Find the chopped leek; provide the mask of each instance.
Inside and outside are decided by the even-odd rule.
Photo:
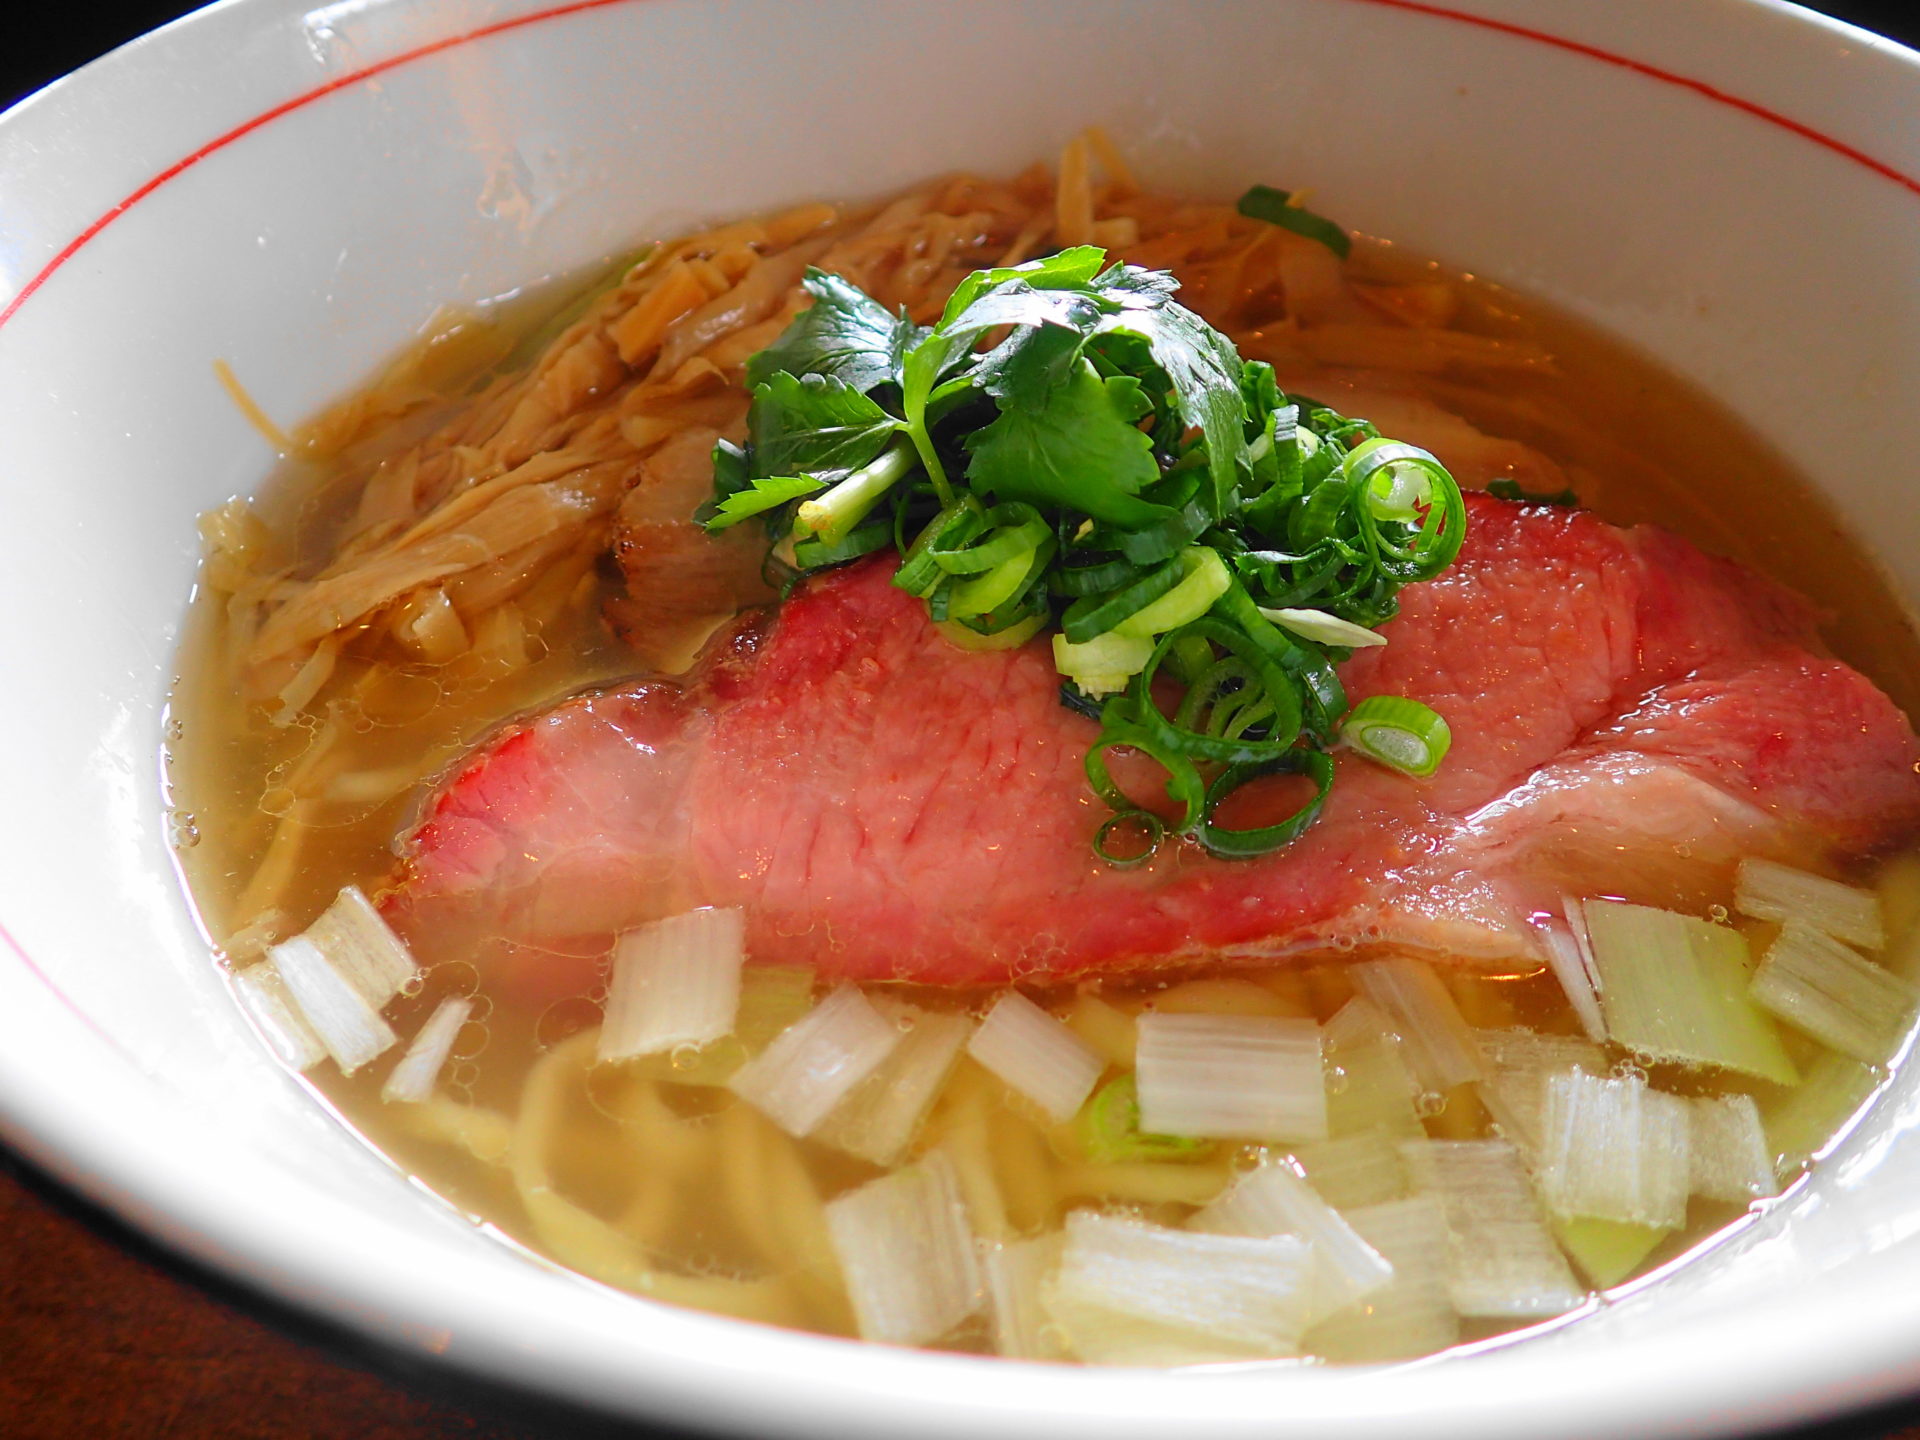
[[[373,1010],[379,1011],[417,975],[417,966],[412,954],[358,887],[350,885],[342,888],[334,902],[308,927],[303,936],[321,952],[339,975],[353,986]]]
[[[1597,1044],[1607,1039],[1605,1020],[1590,965],[1585,953],[1582,940],[1568,924],[1550,920],[1544,929],[1542,936],[1550,967],[1588,1039]]]
[[[1058,1271],[1043,1291],[1044,1305],[1079,1359],[1096,1364],[1171,1365],[1269,1358],[1296,1355],[1311,1305],[1312,1265],[1308,1244],[1292,1236],[1251,1238],[1186,1232],[1080,1209],[1067,1216],[1065,1241]]]
[[[1920,993],[1908,982],[1870,962],[1830,935],[1796,919],[1788,921],[1767,951],[1753,977],[1750,989],[1752,998],[1781,1019],[1829,1047],[1871,1066],[1889,1061],[1908,1030]]]
[[[1460,1318],[1450,1298],[1451,1234],[1441,1201],[1431,1194],[1345,1211],[1345,1219],[1370,1247],[1390,1263],[1394,1272],[1390,1283],[1355,1306],[1310,1330],[1303,1344],[1311,1353],[1339,1362],[1380,1362],[1425,1356],[1451,1347],[1460,1340]]]
[[[727,1086],[796,1138],[808,1136],[849,1092],[889,1056],[903,1036],[895,1023],[883,1017],[855,986],[843,985],[772,1041],[763,1052],[740,1067],[727,1082]]]
[[[1136,1072],[1142,1128],[1148,1132],[1205,1138],[1286,1141],[1323,1139],[1327,1136],[1327,1104],[1319,1028],[1313,1021],[1259,1016],[1162,1014],[1149,1012],[1140,1017]]]
[[[1692,1175],[1689,1108],[1681,1098],[1650,1089],[1644,1080],[1633,1077],[1600,1077],[1574,1069],[1548,1078],[1538,1165],[1542,1194],[1550,1210],[1565,1218],[1584,1217],[1670,1230],[1684,1225]]]
[[[832,1109],[813,1132],[811,1138],[883,1167],[897,1164],[907,1151],[973,1029],[965,1016],[930,1011],[901,1002],[877,999],[871,1003],[903,1033],[891,1053]]]
[[[1673,912],[1592,899],[1581,906],[1600,982],[1600,997],[1611,1039],[1650,1060],[1707,1065],[1791,1085],[1799,1078],[1769,1017],[1748,997],[1747,945],[1738,931]]]
[[[1718,1097],[1697,1097],[1688,1101],[1690,1126],[1690,1187],[1693,1194],[1709,1199],[1740,1204],[1778,1193],[1779,1185],[1757,1105],[1751,1095],[1735,1094]]]
[[[1009,1241],[985,1247],[981,1256],[990,1306],[992,1332],[997,1353],[1005,1357],[1032,1360],[1061,1360],[1066,1354],[1056,1327],[1052,1325],[1042,1302],[1042,1288],[1057,1268],[1064,1245],[1063,1232],[1053,1232],[1033,1238]]]
[[[1346,1210],[1404,1198],[1411,1187],[1397,1141],[1407,1137],[1376,1129],[1352,1135],[1293,1147],[1290,1156],[1314,1190],[1337,1209]]]
[[[1060,1021],[1016,990],[1002,994],[967,1043],[968,1052],[990,1071],[1033,1102],[1055,1122],[1067,1122],[1079,1111],[1104,1069],[1104,1061]]]
[[[441,1002],[417,1034],[383,1086],[382,1099],[387,1102],[420,1103],[430,1098],[459,1033],[471,1013],[473,1001],[465,997],[449,997]]]
[[[1358,1234],[1348,1222],[1287,1165],[1269,1161],[1242,1175],[1226,1193],[1205,1206],[1188,1219],[1186,1229],[1215,1234],[1253,1236],[1293,1235],[1311,1245],[1314,1265],[1313,1297],[1308,1324],[1329,1317],[1383,1288],[1393,1278],[1392,1266]]]
[[[1071,643],[1064,634],[1056,633],[1051,642],[1056,669],[1090,698],[1098,698],[1124,690],[1134,675],[1144,669],[1155,647],[1151,639],[1108,631],[1080,644]]]
[[[297,1071],[308,1070],[327,1056],[327,1048],[305,1019],[276,966],[262,961],[234,974],[236,997],[280,1062]]]
[[[1327,611],[1307,608],[1282,608],[1256,607],[1261,615],[1293,634],[1320,644],[1358,649],[1385,646],[1389,639],[1375,631],[1343,619]]]
[[[1360,962],[1349,968],[1357,989],[1378,1007],[1403,1043],[1405,1058],[1416,1079],[1431,1092],[1443,1094],[1458,1085],[1483,1078],[1484,1068],[1471,1032],[1443,982],[1428,963],[1405,958]]]
[[[1806,1078],[1767,1108],[1763,1118],[1765,1131],[1779,1174],[1787,1175],[1827,1152],[1850,1117],[1860,1111],[1877,1089],[1881,1079],[1872,1068],[1841,1054],[1826,1051],[1810,1064]]]
[[[1874,892],[1766,860],[1750,857],[1743,859],[1736,873],[1734,906],[1739,912],[1759,919],[1784,923],[1796,921],[1845,942],[1871,951],[1884,948],[1886,936],[1879,897]]]
[[[626,1062],[645,1078],[692,1086],[721,1086],[751,1057],[761,1052],[776,1037],[811,1009],[815,974],[807,968],[747,966],[741,973],[740,996],[732,1033],[691,1053],[681,1050]]]
[[[979,1309],[983,1297],[972,1232],[951,1161],[938,1150],[913,1165],[884,1176],[829,1202],[825,1208],[827,1226],[847,1287],[861,1338],[902,1345],[922,1345],[942,1338]]]
[[[1125,1073],[1102,1086],[1080,1112],[1075,1129],[1077,1143],[1088,1160],[1103,1165],[1145,1161],[1201,1159],[1213,1150],[1208,1141],[1181,1136],[1145,1133],[1141,1129],[1137,1087],[1134,1075]]]
[[[1435,773],[1451,746],[1451,730],[1444,718],[1421,702],[1402,697],[1373,696],[1357,704],[1348,715],[1340,730],[1344,745],[1370,759],[1411,776],[1426,777]]]
[[[1534,1033],[1525,1029],[1483,1030],[1474,1031],[1477,1045],[1490,1071],[1481,1085],[1482,1096],[1509,1139],[1528,1155],[1536,1154],[1542,1135],[1547,1079],[1554,1073],[1577,1068],[1603,1076],[1610,1068],[1600,1047],[1582,1039]]]
[[[621,935],[615,943],[612,974],[598,1051],[600,1061],[612,1061],[688,1047],[701,1047],[732,1033],[739,1008],[744,950],[744,913],[736,908],[704,908],[667,918]]]
[[[1403,1141],[1401,1150],[1417,1193],[1433,1194],[1441,1201],[1453,1239],[1449,1262],[1449,1293],[1459,1315],[1478,1318],[1535,1318],[1563,1314],[1585,1298],[1551,1235],[1516,1148],[1501,1141]]]
[[[302,935],[269,948],[268,958],[306,1021],[345,1075],[353,1073],[396,1043],[397,1037],[359,986],[339,970],[313,941]]]
[[[1349,1137],[1377,1131],[1395,1136],[1416,1137],[1425,1133],[1417,1108],[1422,1089],[1407,1065],[1404,1047],[1383,1012],[1363,995],[1348,1002],[1329,1022],[1324,1036],[1329,1050],[1327,1077],[1329,1131],[1333,1137]]]

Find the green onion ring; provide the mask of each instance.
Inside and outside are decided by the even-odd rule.
[[[1270,760],[1229,766],[1209,785],[1201,821],[1192,837],[1211,854],[1222,859],[1245,859],[1269,853],[1293,842],[1317,820],[1334,780],[1334,761],[1322,751],[1296,747]],[[1238,831],[1215,825],[1212,818],[1221,803],[1235,791],[1254,780],[1278,773],[1305,774],[1315,782],[1317,792],[1289,818],[1271,825]]]
[[[1298,736],[1301,722],[1300,692],[1282,669],[1238,628],[1210,615],[1163,636],[1142,671],[1131,680],[1127,694],[1133,706],[1135,723],[1152,736],[1158,746],[1195,759],[1231,764],[1270,759],[1286,751]],[[1218,645],[1247,664],[1259,690],[1275,709],[1270,736],[1264,739],[1230,738],[1182,727],[1162,713],[1152,699],[1152,684],[1160,663],[1183,637],[1196,634]]]
[[[1121,813],[1141,809],[1113,780],[1105,760],[1105,751],[1122,745],[1139,751],[1167,771],[1166,794],[1182,807],[1182,815],[1173,827],[1178,833],[1187,833],[1200,821],[1205,801],[1206,787],[1191,760],[1180,752],[1161,746],[1155,737],[1131,719],[1130,708],[1123,699],[1109,702],[1102,710],[1102,733],[1085,754],[1084,767],[1091,789],[1114,810]]]
[[[1135,808],[1116,813],[1100,825],[1093,840],[1093,849],[1098,858],[1113,868],[1129,868],[1145,863],[1153,858],[1165,836],[1166,826],[1162,819],[1148,810]],[[1114,855],[1107,847],[1107,841],[1115,829],[1124,825],[1137,825],[1147,832],[1146,845],[1142,853],[1132,856]]]

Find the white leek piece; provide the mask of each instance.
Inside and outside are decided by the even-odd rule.
[[[1280,608],[1256,607],[1263,617],[1296,634],[1319,643],[1359,649],[1386,645],[1389,637],[1341,618],[1325,610],[1306,608]]]
[[[1340,1362],[1382,1362],[1434,1354],[1459,1342],[1460,1320],[1449,1294],[1451,1237],[1441,1202],[1432,1195],[1420,1196],[1346,1211],[1345,1218],[1358,1234],[1393,1267],[1391,1282],[1356,1305],[1311,1330],[1303,1342],[1307,1352]]]
[[[341,976],[354,986],[372,1009],[379,1011],[415,977],[418,968],[411,953],[357,886],[348,885],[341,890],[335,900],[304,932],[304,938],[316,946]]]
[[[1327,1099],[1319,1027],[1311,1020],[1239,1015],[1165,1014],[1150,1012],[1139,1017],[1136,1069],[1141,1131],[1151,1134],[1243,1140],[1300,1141],[1327,1138]]]
[[[281,1063],[303,1072],[327,1057],[327,1048],[305,1019],[277,969],[270,963],[257,963],[233,975],[238,1000]]]
[[[1639,1077],[1601,1078],[1575,1069],[1548,1079],[1542,1138],[1537,1164],[1543,1198],[1554,1213],[1567,1218],[1585,1217],[1664,1229],[1678,1229],[1684,1224],[1691,1177],[1688,1109],[1683,1099],[1650,1089]]]
[[[1291,1156],[1315,1191],[1333,1207],[1345,1210],[1402,1199],[1409,1193],[1409,1182],[1396,1141],[1406,1137],[1384,1130],[1375,1129],[1344,1137],[1294,1146]]]
[[[1453,1240],[1449,1261],[1448,1286],[1454,1308],[1462,1316],[1484,1318],[1536,1318],[1563,1314],[1586,1298],[1550,1233],[1516,1148],[1502,1141],[1424,1141],[1402,1142],[1401,1150],[1417,1193],[1433,1194],[1442,1204]]]
[[[318,946],[302,934],[270,948],[268,957],[306,1021],[344,1073],[351,1074],[398,1042],[397,1037],[359,988],[337,970]]]
[[[1484,1071],[1469,1029],[1448,990],[1429,964],[1404,957],[1357,963],[1348,968],[1356,987],[1386,1015],[1389,1024],[1402,1041],[1408,1066],[1425,1090],[1441,1094],[1481,1077]]]
[[[1542,936],[1550,967],[1588,1039],[1596,1043],[1603,1042],[1607,1037],[1605,1021],[1592,974],[1581,943],[1569,925],[1551,921],[1544,928]]]
[[[951,1161],[938,1150],[909,1167],[894,1172],[830,1201],[825,1208],[828,1230],[845,1279],[860,1334],[866,1340],[906,1345],[927,1344],[947,1334],[978,1309],[983,1298],[972,1233]]]
[[[1535,1152],[1539,1144],[1547,1078],[1554,1073],[1577,1068],[1599,1076],[1610,1069],[1602,1048],[1584,1039],[1543,1034],[1519,1028],[1475,1030],[1475,1039],[1489,1071],[1480,1092],[1508,1138],[1529,1155]]]
[[[1828,1051],[1811,1063],[1805,1080],[1767,1108],[1762,1120],[1779,1172],[1786,1175],[1823,1154],[1872,1096],[1881,1080],[1874,1070],[1849,1057]]]
[[[995,1350],[1004,1357],[1034,1360],[1064,1359],[1064,1346],[1042,1303],[1042,1289],[1057,1269],[1064,1246],[1064,1233],[1056,1231],[1037,1237],[983,1247],[981,1264],[986,1280]]]
[[[900,1002],[876,999],[870,1003],[902,1033],[899,1042],[885,1060],[847,1094],[814,1130],[814,1139],[886,1168],[898,1163],[911,1144],[931,1104],[950,1073],[972,1029],[971,1021],[962,1015],[930,1011]]]
[[[1873,892],[1763,859],[1743,859],[1736,873],[1734,905],[1739,912],[1755,918],[1783,923],[1797,921],[1836,939],[1871,951],[1883,948],[1887,940],[1879,897]]]
[[[430,1098],[458,1035],[472,1010],[472,1000],[465,997],[449,997],[441,1002],[414,1038],[383,1086],[382,1099],[387,1102],[420,1103]]]
[[[1907,981],[1870,962],[1836,939],[1796,919],[1787,921],[1752,978],[1750,994],[1760,1005],[1825,1045],[1871,1066],[1889,1060],[1907,1031],[1919,994]]]
[[[734,1072],[726,1085],[797,1139],[810,1134],[853,1087],[874,1071],[902,1039],[901,1029],[879,1013],[854,985],[841,985],[802,1018],[780,1034],[763,1051]]]
[[[1018,991],[1009,990],[993,1005],[967,1044],[968,1052],[991,1072],[1034,1103],[1055,1122],[1067,1122],[1079,1111],[1105,1067],[1103,1059],[1067,1026]]]
[[[1600,980],[1600,997],[1612,1040],[1651,1060],[1710,1065],[1788,1085],[1799,1079],[1770,1018],[1747,996],[1748,958],[1746,940],[1733,929],[1669,911],[1592,899],[1582,906]]]
[[[1323,1034],[1328,1052],[1327,1077],[1329,1133],[1337,1137],[1359,1135],[1378,1130],[1415,1139],[1425,1133],[1416,1105],[1421,1089],[1405,1061],[1404,1048],[1381,1010],[1362,995],[1350,1000],[1330,1020]]]
[[[1754,1098],[1743,1093],[1717,1097],[1697,1097],[1688,1101],[1690,1132],[1690,1186],[1692,1193],[1709,1199],[1742,1204],[1779,1192],[1773,1160]]]
[[[1255,1238],[1192,1233],[1085,1210],[1069,1213],[1059,1270],[1043,1291],[1044,1306],[1078,1357],[1093,1364],[1176,1365],[1296,1355],[1311,1301],[1312,1268],[1307,1243],[1290,1236]]]
[[[1350,1224],[1286,1164],[1269,1161],[1244,1174],[1225,1193],[1187,1219],[1186,1229],[1213,1234],[1252,1236],[1293,1235],[1310,1245],[1313,1255],[1313,1297],[1307,1324],[1314,1324],[1382,1289],[1392,1278],[1392,1266],[1357,1233]]]
[[[744,950],[744,913],[736,908],[702,908],[662,920],[622,934],[615,943],[611,980],[598,1050],[600,1061],[613,1061],[708,1044],[733,1033],[739,1008]]]

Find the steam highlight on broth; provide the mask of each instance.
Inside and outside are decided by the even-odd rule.
[[[1920,671],[1910,637],[1868,616],[1879,580],[1847,551],[1790,561],[1776,534],[1814,503],[1736,431],[1630,356],[1504,295],[1345,232],[1264,185],[1233,207],[1148,193],[1094,132],[1010,182],[951,176],[874,206],[812,204],[651,247],[543,317],[444,317],[431,339],[297,435],[288,476],[203,520],[207,558],[170,757],[174,794],[200,838],[182,860],[243,1006],[274,1053],[448,1201],[573,1270],[636,1294],[771,1324],[1032,1360],[1175,1366],[1310,1357],[1336,1363],[1404,1360],[1576,1312],[1601,1290],[1674,1258],[1793,1183],[1882,1082],[1920,1001],[1920,862],[1900,852],[1920,814],[1889,773],[1909,733],[1849,660],[1904,702]],[[1142,950],[1140,915],[1223,892],[1213,866],[1289,864],[1191,855],[1154,791],[1138,717],[1107,737],[1052,696],[1152,686],[1140,649],[1041,634],[1075,600],[1022,573],[1030,634],[963,652],[874,566],[947,515],[932,503],[780,598],[799,550],[766,517],[808,515],[806,544],[846,540],[809,505],[841,477],[750,475],[771,503],[710,535],[692,517],[713,495],[712,454],[745,453],[755,396],[802,318],[846,285],[903,330],[935,326],[967,279],[1078,248],[1177,278],[1185,305],[1295,397],[1403,440],[1470,492],[1461,514],[1503,555],[1638,565],[1651,544],[1723,645],[1720,691],[1681,691],[1699,668],[1660,679],[1673,708],[1723,715],[1748,675],[1783,678],[1882,737],[1856,766],[1872,802],[1797,781],[1776,795],[1811,819],[1771,829],[1750,800],[1652,756],[1658,716],[1609,713],[1631,745],[1548,751],[1494,796],[1606,774],[1676,807],[1595,884],[1551,833],[1500,883],[1516,921],[1463,880],[1451,929],[1410,928],[1405,895],[1374,888],[1314,916]],[[761,804],[752,782],[806,772],[774,739],[859,713],[821,674],[892,672],[908,659],[968,687],[991,675],[996,712],[1047,718],[996,733],[981,755],[1038,747],[1009,777],[1068,761],[1057,797],[984,796],[985,831],[934,837],[966,884],[924,909],[888,909],[839,873],[914,794],[906,769],[876,799],[835,769],[786,816],[828,898],[817,913],[782,898],[776,847],[737,846],[692,807],[702,794]],[[1376,623],[1321,603],[1264,604],[1240,620],[1334,663],[1357,694],[1337,797],[1438,854],[1469,854],[1499,806],[1437,799],[1486,770],[1484,729],[1369,678],[1443,628],[1411,584],[1404,618]],[[1033,909],[1026,948],[965,893],[1049,815],[1077,839],[1089,901]],[[1555,509],[1578,499],[1617,523],[1652,520],[1802,587],[1844,615],[1817,654],[1799,601],[1692,548]],[[1126,819],[1163,845],[1151,855],[1093,815],[1078,763],[1097,735]],[[1301,794],[1249,783],[1224,826],[1275,827]],[[957,441],[927,426],[888,484],[965,463]],[[1148,633],[1184,684],[1242,656],[1178,652],[1189,616]],[[1731,532],[1705,454],[1759,498]],[[1508,580],[1485,555],[1463,555],[1457,596]],[[1072,550],[1079,520],[1044,526],[1020,557]],[[1204,427],[1156,424],[1169,469]],[[949,692],[903,681],[931,730]],[[1404,511],[1418,528],[1440,497],[1408,480]],[[1217,708],[1252,690],[1225,670],[1208,682]],[[989,605],[962,643],[1011,633]],[[939,794],[983,783],[935,768]]]

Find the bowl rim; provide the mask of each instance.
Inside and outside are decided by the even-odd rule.
[[[766,1330],[727,1357],[740,1323],[675,1311],[691,1342],[716,1341],[718,1358],[695,1343],[676,1347],[636,1385],[610,1392],[606,1373],[623,1353],[616,1343],[566,1354],[500,1328],[453,1336],[446,1317],[486,1298],[476,1275],[462,1277],[462,1295],[410,1259],[380,1276],[331,1267],[326,1256],[267,1224],[270,1202],[242,1222],[193,1182],[192,1156],[205,1142],[192,1125],[144,1101],[117,1130],[62,1131],[59,1098],[0,1059],[0,1134],[48,1173],[177,1253],[237,1282],[421,1357],[497,1381],[506,1373],[527,1390],[707,1428],[721,1424],[886,1435],[904,1407],[935,1393],[952,1409],[928,1418],[927,1434],[966,1435],[985,1423],[1049,1422],[1051,1434],[1109,1434],[1126,1421],[1183,1422],[1192,1435],[1225,1435],[1272,1428],[1225,1378],[1204,1397],[1187,1378],[1152,1372],[1117,1374],[994,1362],[1009,1386],[967,1387],[979,1361]],[[1874,1297],[1824,1295],[1806,1305],[1806,1324],[1846,1338],[1813,1355],[1784,1348],[1760,1315],[1725,1322],[1725,1353],[1743,1357],[1740,1373],[1703,1378],[1644,1340],[1623,1345],[1646,1380],[1627,1395],[1602,1380],[1571,1388],[1564,1399],[1596,1405],[1572,1427],[1696,1433],[1841,1413],[1920,1387],[1920,1301],[1920,1259],[1889,1267]],[[1300,1371],[1288,1399],[1305,1401],[1302,1417],[1326,1424],[1335,1410],[1352,1409],[1376,1427],[1443,1405],[1452,1421],[1435,1432],[1482,1436],[1536,1433],[1539,1417],[1496,1412],[1473,1400],[1488,1371],[1417,1363],[1384,1370]],[[0,310],[0,332],[39,287],[117,218],[177,175],[281,115],[407,63],[543,21],[643,0],[506,0],[506,18],[433,40],[340,76],[252,117],[162,171],[101,215],[23,283]],[[1587,55],[1696,92],[1794,132],[1920,195],[1920,180],[1787,114],[1660,67],[1488,13],[1413,0],[1342,0],[1469,24]],[[262,11],[304,8],[285,0],[218,0],[108,54],[0,112],[0,130],[30,121],[74,88],[106,83],[126,65],[169,62],[169,47],[212,46],[225,31],[242,32]],[[1920,54],[1784,0],[1713,0],[1699,9],[1729,19],[1766,12],[1805,30],[1872,42],[1920,86]],[[45,986],[50,1027],[81,1027],[113,1047],[137,1084],[140,1071],[8,932],[0,916],[0,950],[11,952]],[[302,1204],[328,1209],[345,1234],[398,1240],[399,1229],[303,1191]],[[303,1188],[269,1161],[247,1157],[267,1199]],[[579,1312],[609,1316],[631,1300],[609,1293]],[[855,1349],[866,1359],[860,1380],[834,1376]],[[408,1293],[409,1283],[432,1278],[432,1294]],[[1502,0],[1461,0],[1498,13]],[[1669,1398],[1684,1381],[1685,1404],[1676,1410]]]

